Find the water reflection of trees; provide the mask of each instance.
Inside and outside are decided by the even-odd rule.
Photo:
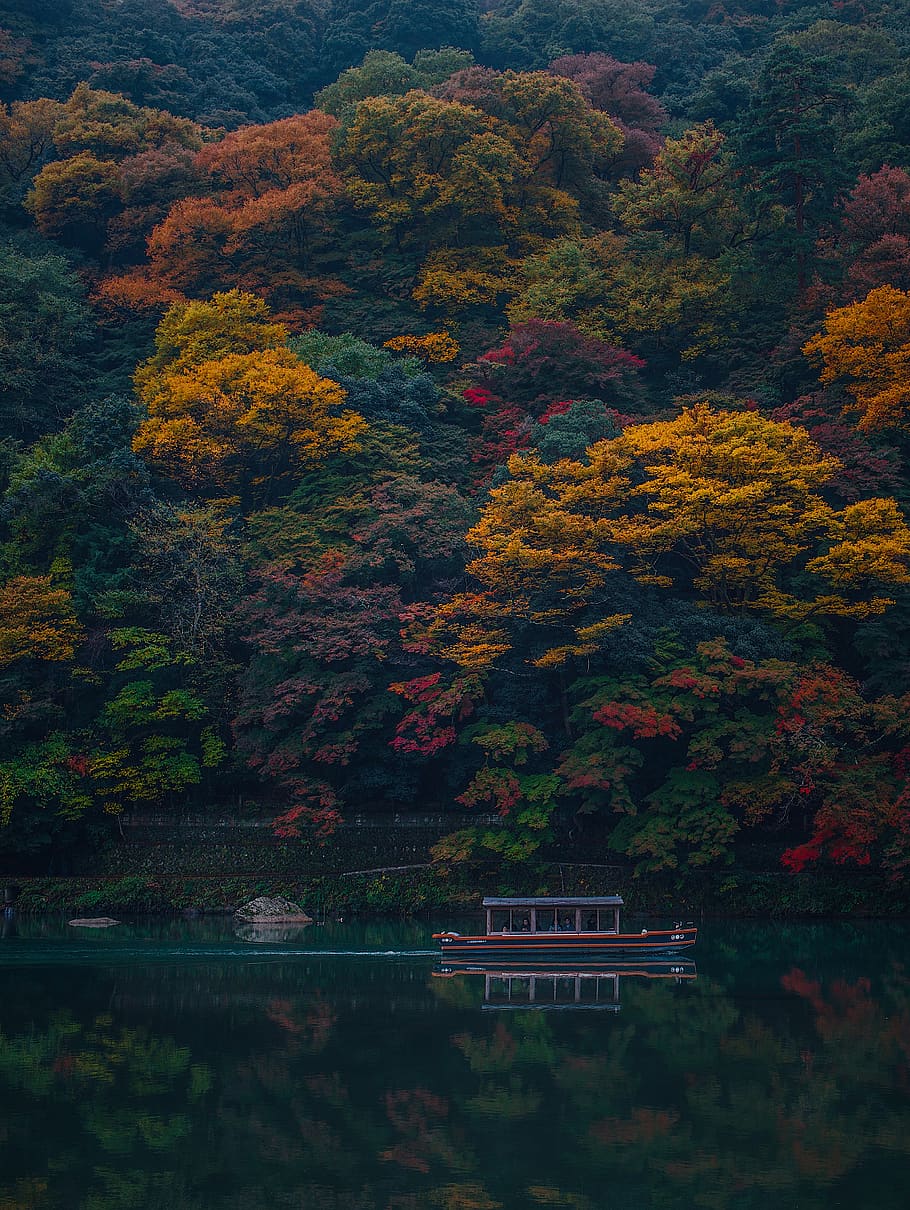
[[[0,1093],[7,1108],[1,1133],[0,1208],[16,1210],[238,1207],[320,1206],[330,1210],[493,1210],[540,1206],[595,1210],[612,1189],[619,1204],[749,1210],[769,1201],[819,1210],[836,1200],[897,1210],[904,1202],[900,1175],[910,1155],[910,977],[893,962],[880,978],[819,976],[794,965],[757,995],[744,996],[731,979],[700,978],[685,985],[624,979],[620,1014],[479,1012],[482,985],[428,979],[426,966],[369,969],[352,964],[317,983],[299,966],[192,968],[179,972],[116,972],[71,1012],[57,1012],[43,974],[29,973],[31,1013],[22,1007],[0,1035]],[[111,1011],[87,1011],[101,997]]]
[[[2,1209],[79,1204],[89,1209],[148,1205],[149,1197],[180,1196],[173,1204],[190,1207],[180,1168],[156,1172],[161,1159],[184,1151],[211,1086],[211,1071],[206,1065],[192,1062],[190,1050],[170,1037],[153,1034],[145,1028],[128,1028],[105,1012],[82,1024],[65,1011],[52,1014],[43,1031],[31,1030],[18,1036],[0,1033],[0,1082],[4,1108],[4,1173],[11,1173],[47,1154],[45,1139],[54,1139],[53,1158],[35,1174],[24,1172],[0,1191]]]
[[[598,1188],[614,1188],[637,1204],[716,1207],[766,1205],[769,1195],[809,1209],[831,1205],[832,1188],[856,1187],[859,1205],[903,1206],[903,1187],[895,1178],[910,1152],[910,1107],[907,1102],[910,987],[901,970],[893,968],[881,996],[873,996],[869,980],[834,980],[827,988],[794,969],[780,980],[781,990],[803,997],[815,1015],[805,1022],[743,1009],[713,981],[701,979],[680,996],[665,987],[625,988],[622,1027],[609,1029],[591,1049],[577,1036],[568,1047],[538,1035],[551,1029],[552,1019],[541,1013],[533,1019],[533,1038],[527,1035],[528,1018],[519,1015],[482,1036],[460,1034],[452,1040],[467,1058],[479,1091],[461,1101],[465,1114],[483,1118],[517,1086],[534,1087],[549,1126],[550,1152],[572,1156],[577,1175],[559,1194],[583,1199]],[[540,1072],[531,1073],[539,1055]]]

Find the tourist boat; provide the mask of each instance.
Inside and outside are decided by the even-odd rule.
[[[677,953],[694,947],[698,929],[691,922],[660,929],[643,929],[639,932],[621,932],[620,911],[624,903],[620,896],[603,897],[485,898],[482,905],[486,915],[485,935],[464,935],[450,931],[433,934],[445,959],[509,958],[566,959],[582,955],[588,960],[622,954],[647,955]]]

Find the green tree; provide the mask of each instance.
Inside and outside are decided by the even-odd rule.
[[[62,418],[74,409],[92,376],[88,353],[96,331],[80,280],[66,259],[45,246],[10,240],[0,251],[0,435],[29,439],[58,426]]]
[[[697,251],[712,255],[747,238],[750,231],[737,186],[736,169],[722,134],[709,121],[689,130],[680,139],[667,139],[655,158],[653,166],[642,171],[636,181],[622,182],[612,200],[613,209],[629,231],[659,231],[670,242],[677,244],[684,258]]]
[[[791,40],[782,39],[774,43],[766,54],[750,104],[734,127],[733,140],[737,161],[753,181],[749,194],[756,211],[756,220],[764,224],[766,242],[782,260],[792,258],[796,266],[797,289],[802,293],[808,285],[814,247],[822,226],[832,218],[835,202],[848,183],[848,174],[835,149],[839,119],[849,100],[831,61]]]
[[[114,630],[110,637],[114,649],[125,653],[115,664],[110,697],[104,702],[93,725],[92,745],[87,760],[93,791],[106,812],[115,814],[144,803],[171,803],[188,788],[202,782],[203,770],[220,764],[226,748],[213,728],[205,703],[191,687],[181,683],[180,667],[191,663],[190,658],[174,651],[166,637],[136,628]]]

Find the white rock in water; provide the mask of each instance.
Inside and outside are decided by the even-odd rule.
[[[120,924],[118,920],[108,917],[99,917],[97,918],[76,918],[68,921],[69,926],[75,927],[92,928],[104,928]]]
[[[282,897],[258,897],[236,910],[235,915],[242,920],[266,923],[311,923],[312,919],[300,906]]]

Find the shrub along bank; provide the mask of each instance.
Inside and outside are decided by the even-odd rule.
[[[795,875],[786,873],[707,871],[676,876],[661,875],[633,877],[630,870],[620,867],[547,862],[508,871],[489,865],[472,865],[449,870],[439,866],[419,865],[326,874],[263,873],[258,875],[130,874],[122,876],[34,877],[19,880],[20,894],[17,906],[21,912],[114,913],[229,912],[256,895],[282,895],[305,906],[313,914],[351,912],[403,915],[476,908],[483,894],[622,894],[629,911],[660,915],[767,917],[890,916],[910,914],[910,892],[876,874],[841,875],[836,881],[823,872]]]

